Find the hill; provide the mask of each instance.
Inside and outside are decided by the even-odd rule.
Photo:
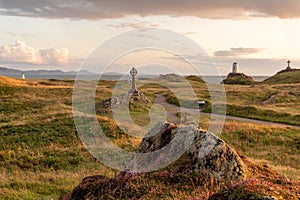
[[[273,76],[268,78],[261,83],[266,84],[289,84],[300,83],[300,69],[294,69],[290,70],[284,70],[279,72]]]
[[[205,83],[205,81],[201,78],[199,76],[193,75],[189,75],[191,76],[187,76],[186,79],[189,81],[193,81],[201,83]]]
[[[0,86],[25,86],[28,84],[24,81],[19,79],[11,78],[3,76],[0,76]]]
[[[184,77],[173,73],[169,74],[160,74],[158,78],[158,79],[165,80],[172,82],[182,82],[184,81]]]
[[[79,72],[75,71],[72,71],[64,72],[60,70],[20,70],[8,68],[2,67],[0,67],[0,74],[4,76],[12,77],[16,78],[21,77],[22,72],[24,72],[26,76],[32,77],[37,76],[42,76],[40,75],[47,76],[57,76],[57,75],[61,76],[66,75],[70,75],[74,76]],[[80,70],[81,75],[95,75],[95,74],[86,70],[82,70],[81,72]]]

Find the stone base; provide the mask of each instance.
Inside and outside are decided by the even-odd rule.
[[[137,90],[133,91],[129,91],[128,94],[124,94],[107,99],[101,101],[96,103],[96,111],[102,113],[109,113],[111,108],[118,107],[116,106],[123,105],[127,105],[129,101],[131,103],[137,102],[141,102],[146,104],[152,102],[143,94],[145,93],[140,92]]]
[[[135,95],[139,93],[139,91],[137,90],[130,90],[129,89],[128,94],[132,94]]]

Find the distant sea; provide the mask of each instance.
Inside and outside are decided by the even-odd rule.
[[[74,80],[76,79],[76,75],[26,75],[26,78],[29,79],[48,79],[67,80]],[[130,75],[121,76],[117,75],[103,75],[102,77],[101,75],[101,80],[128,80],[131,78]],[[226,78],[226,76],[222,76],[221,78],[217,76],[204,76],[203,78],[206,82],[211,83],[220,83],[220,80],[222,80]],[[95,75],[84,75],[79,77],[82,79],[85,80],[98,80],[99,78],[99,76]],[[260,82],[269,77],[267,76],[252,76],[252,77],[255,81]],[[140,79],[155,78],[159,76],[155,75],[141,75],[136,78]],[[19,77],[13,77],[16,78],[21,78]]]

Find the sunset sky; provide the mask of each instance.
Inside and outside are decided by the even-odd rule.
[[[231,69],[232,62],[239,62],[240,70],[250,75],[271,75],[286,67],[286,60],[292,60],[292,67],[300,68],[300,0],[294,0],[209,0],[150,0],[67,0],[63,1],[57,0],[0,0],[0,66],[4,67],[24,70],[29,69],[44,69],[48,70],[57,69],[65,71],[78,70],[83,62],[96,47],[113,36],[133,29],[158,28],[171,30],[182,34],[198,43],[208,54],[216,64],[221,74],[227,74]],[[123,59],[130,65],[130,59]]]

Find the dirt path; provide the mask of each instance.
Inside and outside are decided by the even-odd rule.
[[[180,123],[180,117],[179,117],[175,114],[178,113],[181,111],[180,107],[177,106],[169,103],[166,101],[166,97],[162,95],[157,95],[154,101],[154,103],[162,105],[167,111],[167,116],[169,120],[175,123]],[[272,126],[272,125],[284,127],[289,127],[293,128],[300,129],[300,126],[290,125],[285,124],[258,120],[246,118],[232,116],[226,115],[226,120],[233,120],[247,122],[258,124],[268,125]],[[223,115],[216,114],[204,113],[197,109],[192,109],[184,108],[184,111],[192,113],[195,113],[200,112],[201,115],[210,116],[212,115],[217,116],[221,116]]]

